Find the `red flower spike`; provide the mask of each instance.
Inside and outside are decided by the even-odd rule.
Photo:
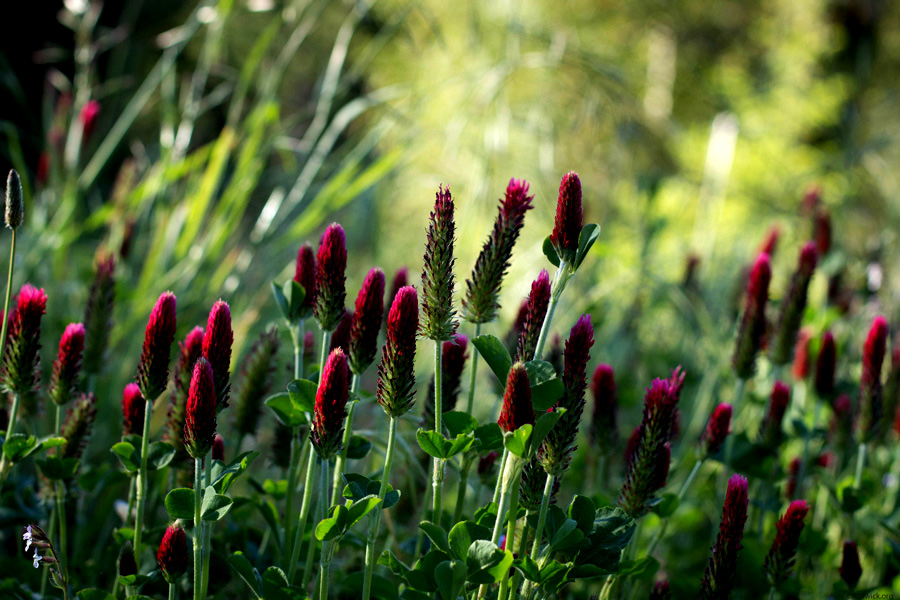
[[[261,414],[260,410],[264,400],[269,394],[273,381],[273,377],[278,361],[279,337],[277,327],[273,326],[262,333],[241,362],[243,366],[240,375],[236,378],[234,388],[235,426],[240,436],[253,436],[256,432]]]
[[[626,443],[625,450],[625,454],[624,458],[626,467],[630,466],[636,454],[642,435],[641,425],[634,428]]]
[[[349,397],[350,373],[347,357],[342,349],[335,349],[327,358],[317,391],[311,433],[311,441],[320,458],[328,460],[341,451],[343,427],[346,414],[346,405]]]
[[[315,254],[312,247],[309,243],[305,243],[299,248],[295,266],[295,274],[293,280],[300,284],[304,289],[305,294],[301,309],[300,319],[305,319],[312,313],[315,302],[316,294],[316,278],[317,270]]]
[[[653,589],[650,594],[649,600],[668,600],[671,598],[670,589],[670,585],[668,580],[659,580],[654,585]]]
[[[794,357],[791,369],[792,376],[798,381],[803,380],[809,375],[811,364],[810,350],[811,332],[809,328],[803,327],[798,333],[797,341],[794,350]]]
[[[576,172],[572,171],[563,176],[559,189],[555,221],[550,240],[561,260],[570,263],[574,260],[578,249],[579,238],[583,224],[582,205],[582,193],[581,182]]]
[[[68,412],[60,430],[60,436],[66,439],[66,444],[59,455],[64,459],[81,459],[93,430],[97,412],[96,399],[93,393],[81,393]]]
[[[188,551],[185,532],[181,525],[180,521],[177,521],[166,529],[157,553],[157,562],[164,577],[168,583],[173,584],[188,570]]]
[[[734,474],[729,481],[718,535],[705,571],[700,593],[700,600],[718,600],[727,599],[734,586],[738,554],[741,548],[744,527],[747,516],[748,500],[748,482],[742,475]]]
[[[142,436],[145,418],[145,402],[138,385],[134,383],[128,383],[124,389],[122,399],[123,429],[123,437],[127,435],[137,435]]]
[[[823,336],[820,347],[819,353],[816,360],[816,367],[814,383],[814,387],[817,394],[821,399],[829,399],[834,392],[835,386],[835,372],[837,356],[837,352],[835,340],[833,335],[830,331],[826,331]]]
[[[146,329],[142,353],[138,369],[137,382],[145,398],[150,401],[154,401],[166,388],[171,348],[174,339],[176,327],[176,296],[170,292],[164,292],[159,298],[150,315]]]
[[[201,356],[194,365],[187,401],[184,434],[184,444],[189,454],[194,458],[204,458],[209,452],[212,447],[216,431],[216,401],[214,376],[212,367],[207,359]]]
[[[212,460],[224,461],[224,454],[225,446],[224,439],[221,435],[217,433],[214,437],[214,439],[211,451],[211,456]]]
[[[46,311],[47,296],[43,289],[37,289],[26,283],[19,291],[16,301],[16,305],[9,316],[6,345],[0,368],[0,390],[14,393],[28,398],[36,389],[39,382],[36,376],[39,364],[40,332],[41,320]]]
[[[418,329],[418,297],[415,288],[407,286],[399,290],[392,304],[389,314],[386,341],[383,347],[381,361],[379,365],[376,398],[378,402],[389,416],[397,418],[406,413],[414,403],[415,372],[414,368],[415,358],[416,336]]]
[[[666,486],[671,460],[671,444],[668,442],[663,445],[662,450],[656,455],[656,462],[651,475],[652,485],[657,489],[661,489]]]
[[[761,348],[766,326],[765,309],[768,298],[768,289],[771,277],[771,269],[769,255],[762,252],[757,258],[751,272],[746,292],[746,302],[741,320],[736,344],[732,362],[737,376],[742,379],[748,379],[754,374],[757,355]]]
[[[777,448],[781,443],[783,435],[782,428],[782,423],[786,412],[790,402],[791,394],[790,387],[780,381],[776,381],[773,387],[766,415],[763,420],[760,429],[759,437],[761,442],[772,448]]]
[[[303,339],[304,349],[304,356],[310,357],[314,355],[315,339],[315,334],[311,331],[307,331],[304,335],[304,341]]]
[[[80,323],[72,323],[67,326],[60,340],[57,358],[54,362],[48,390],[48,394],[57,405],[65,405],[71,400],[77,389],[78,377],[81,369],[84,346],[85,332],[84,326]]]
[[[759,247],[758,253],[765,254],[771,257],[775,254],[780,236],[780,229],[777,225],[773,225],[768,229],[764,238]]]
[[[514,431],[526,424],[535,424],[535,417],[531,401],[531,390],[528,376],[523,363],[516,363],[511,368],[508,374],[502,406],[498,420],[498,424],[503,432]]]
[[[722,446],[730,431],[732,412],[732,405],[725,403],[721,403],[716,407],[711,415],[706,428],[701,438],[701,442],[705,455],[708,456],[715,454]]]
[[[357,374],[362,374],[374,360],[377,353],[377,345],[384,309],[385,277],[384,272],[379,268],[372,268],[366,276],[356,300],[351,328],[349,348],[349,359],[351,370]]]
[[[833,404],[833,414],[830,426],[830,441],[839,446],[843,446],[850,440],[855,422],[855,417],[851,400],[849,396],[845,394],[841,394],[835,400]]]
[[[229,372],[233,339],[230,306],[222,300],[217,300],[209,313],[207,325],[203,338],[202,355],[209,361],[214,373],[216,391],[217,413],[227,407],[230,389],[230,376]]]
[[[817,185],[813,185],[805,192],[801,207],[803,212],[808,214],[817,208],[821,201],[822,192],[821,187]]]
[[[816,265],[817,257],[815,246],[812,242],[808,242],[802,247],[798,261],[798,266],[792,277],[790,284],[785,296],[782,300],[776,335],[771,350],[771,357],[773,362],[778,365],[785,365],[793,359],[793,352],[807,302],[808,288]]]
[[[860,563],[858,549],[856,543],[850,540],[846,540],[843,544],[842,553],[842,561],[839,570],[840,575],[843,580],[851,590],[855,589],[862,575],[862,568]]]
[[[787,500],[793,500],[798,489],[799,485],[799,475],[802,464],[801,457],[795,457],[788,466],[788,477],[785,488],[785,495]]]
[[[112,254],[98,256],[95,265],[95,276],[90,288],[83,321],[85,329],[85,343],[83,361],[83,368],[86,373],[96,375],[103,369],[105,356],[112,324],[115,296],[115,260]]]
[[[808,506],[806,500],[796,500],[791,503],[785,513],[776,523],[777,533],[772,546],[764,562],[764,566],[770,585],[777,585],[787,579],[793,566],[796,552],[799,544],[799,538],[804,526],[804,520],[808,512]]]
[[[453,253],[455,240],[454,205],[449,188],[445,189],[441,187],[437,193],[434,208],[430,214],[423,264],[422,278],[422,318],[420,324],[422,335],[436,341],[444,341],[450,339],[458,327],[453,306],[454,280],[453,270],[455,261]]]
[[[886,320],[883,316],[879,316],[874,319],[863,348],[862,363],[862,371],[860,383],[859,417],[858,426],[861,439],[866,441],[879,432],[882,418],[882,395],[881,372],[885,354],[888,331],[888,325]]]
[[[551,291],[551,285],[548,272],[544,269],[540,273],[537,279],[532,283],[531,290],[525,305],[524,317],[518,338],[515,361],[528,361],[534,359],[537,343],[550,301]]]
[[[830,213],[826,208],[819,208],[816,212],[814,217],[813,234],[816,249],[819,255],[824,256],[829,252],[832,242],[832,229]]]
[[[400,289],[408,285],[408,270],[406,267],[402,267],[396,272],[392,281],[389,294],[385,299],[384,321],[386,325],[389,316],[389,312],[395,298]]]
[[[608,453],[611,448],[615,445],[618,437],[617,428],[617,407],[616,386],[613,368],[607,364],[599,364],[593,374],[591,387],[594,399],[594,409],[590,431],[591,442],[604,454]]]
[[[338,223],[333,223],[325,231],[322,236],[317,254],[316,291],[314,309],[314,316],[324,331],[332,332],[336,328],[343,314],[345,305],[345,275],[347,259],[346,238],[343,228]]]
[[[101,107],[100,103],[94,99],[86,101],[79,114],[79,119],[82,125],[83,131],[83,140],[87,140],[94,131],[99,113],[100,113]]]
[[[196,327],[188,333],[183,343],[179,342],[179,355],[176,362],[173,374],[173,383],[167,417],[166,439],[176,447],[176,460],[183,460],[188,457],[184,444],[184,434],[187,398],[193,372],[193,367],[202,354],[204,331],[201,327]]]
[[[351,329],[353,321],[354,312],[345,310],[337,326],[332,334],[329,346],[329,353],[338,348],[342,349],[345,353],[349,352],[351,336]]]

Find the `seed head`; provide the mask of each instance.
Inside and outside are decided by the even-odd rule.
[[[535,424],[535,417],[531,399],[531,390],[528,376],[523,363],[516,363],[511,368],[508,374],[502,406],[498,420],[498,424],[503,432],[515,431],[525,424]]]
[[[786,364],[792,360],[792,355],[807,302],[808,287],[816,265],[817,255],[815,245],[811,241],[802,246],[797,269],[794,273],[787,293],[782,301],[775,342],[772,348],[772,359],[775,364],[780,365]]]
[[[216,431],[216,406],[215,383],[212,367],[207,359],[201,356],[194,365],[187,400],[184,433],[184,445],[192,458],[204,458],[209,452],[212,447]]]
[[[324,331],[334,331],[343,315],[345,304],[345,275],[347,259],[346,238],[343,228],[338,223],[333,223],[325,231],[321,239],[317,257],[316,282],[316,289],[314,311],[315,318]]]
[[[123,424],[123,437],[127,435],[137,435],[142,436],[145,418],[145,402],[138,385],[134,383],[128,383],[123,390],[122,402]]]
[[[48,394],[57,405],[64,405],[69,402],[77,391],[78,377],[81,369],[85,335],[84,326],[80,323],[72,323],[67,326],[60,340],[57,358],[54,362],[48,390]]]
[[[202,356],[208,360],[213,370],[215,382],[217,409],[218,413],[228,406],[228,402],[230,387],[230,376],[229,372],[233,339],[230,306],[222,300],[217,300],[209,313],[207,327],[204,334],[202,348]]]
[[[145,398],[152,402],[166,389],[171,348],[174,339],[176,327],[176,296],[170,292],[164,292],[159,298],[150,315],[146,329],[142,353],[138,369],[137,382]]]
[[[728,435],[730,431],[732,412],[732,405],[725,403],[721,403],[716,407],[711,415],[706,428],[701,438],[701,442],[705,456],[710,456],[719,451]]]
[[[351,370],[357,374],[362,374],[374,360],[377,353],[377,343],[384,310],[385,275],[381,269],[376,267],[370,270],[366,276],[356,300],[350,336],[349,359]]]
[[[166,529],[157,553],[157,562],[162,573],[167,582],[171,584],[175,583],[188,569],[188,552],[185,532],[179,520]]]
[[[254,344],[243,361],[243,367],[235,382],[234,391],[236,410],[235,425],[238,433],[242,436],[255,434],[259,422],[261,405],[271,388],[272,384],[272,376],[276,369],[278,358],[279,341],[277,328],[273,326],[263,333]]]
[[[874,319],[870,329],[863,349],[862,362],[862,372],[860,384],[859,419],[858,423],[860,439],[867,440],[877,434],[881,425],[882,416],[882,395],[881,372],[886,349],[886,344],[888,332],[888,325],[885,317],[879,316]]]
[[[744,525],[747,517],[748,499],[748,486],[746,478],[735,473],[729,481],[718,535],[705,571],[700,594],[701,600],[718,600],[727,599],[734,586],[738,554],[741,548]]]
[[[835,386],[835,372],[837,355],[837,351],[834,336],[830,331],[826,331],[823,336],[816,362],[816,366],[814,386],[818,396],[823,399],[829,399],[834,392]]]
[[[858,549],[856,543],[851,540],[845,540],[843,544],[842,553],[842,561],[839,570],[840,575],[843,580],[851,590],[856,587],[862,574],[862,568],[860,563]]]
[[[7,181],[5,211],[5,220],[7,228],[14,230],[21,226],[24,220],[24,198],[23,191],[19,175],[15,170],[10,170]]]
[[[757,258],[751,272],[746,292],[746,302],[740,324],[733,360],[733,365],[737,376],[742,379],[749,379],[755,371],[756,356],[761,348],[766,325],[765,310],[768,297],[768,290],[771,274],[769,254],[761,253]]]
[[[346,404],[349,397],[350,373],[347,358],[342,349],[336,349],[327,358],[317,392],[311,434],[311,441],[320,458],[328,460],[341,451],[343,427],[346,414]]]
[[[537,343],[549,304],[551,293],[551,286],[548,272],[544,268],[533,283],[525,307],[524,319],[522,323],[517,345],[515,361],[528,361],[539,357],[535,357]]]
[[[112,319],[115,297],[115,282],[114,278],[115,264],[114,254],[101,254],[95,262],[95,276],[90,288],[84,316],[85,337],[83,367],[86,373],[95,375],[101,372],[104,366],[105,353],[112,328]]]
[[[791,502],[786,512],[776,523],[777,534],[764,563],[767,576],[771,585],[777,585],[787,579],[793,566],[796,553],[799,543],[799,538],[804,526],[804,520],[808,511],[808,505],[804,499]]]
[[[582,211],[582,195],[581,182],[576,172],[572,171],[564,175],[560,183],[554,227],[550,237],[551,242],[561,260],[570,263],[574,260],[577,253],[583,218]]]
[[[305,294],[300,316],[301,320],[306,318],[313,312],[316,296],[316,284],[317,278],[316,257],[312,247],[309,243],[305,243],[299,249],[296,262],[294,280],[304,288]]]
[[[376,399],[388,415],[395,418],[402,416],[412,407],[414,400],[415,370],[414,371],[416,334],[418,330],[418,299],[416,289],[408,285],[399,290],[392,304],[388,320],[387,338],[382,350],[382,356],[378,371],[378,377]]]
[[[20,290],[16,301],[16,305],[9,316],[6,345],[0,370],[0,390],[15,393],[25,397],[31,396],[37,388],[39,381],[38,376],[41,320],[46,311],[47,296],[43,289],[37,289],[26,283]]]

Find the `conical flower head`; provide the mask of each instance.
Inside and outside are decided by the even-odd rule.
[[[188,458],[184,444],[184,434],[186,415],[186,406],[194,365],[201,356],[204,331],[201,327],[196,327],[187,334],[184,342],[179,342],[179,355],[176,361],[173,377],[173,384],[167,418],[166,439],[176,447],[176,459],[181,460]]]
[[[781,443],[783,436],[782,425],[785,414],[790,403],[791,393],[790,387],[780,381],[776,381],[773,387],[767,411],[760,428],[759,435],[760,442],[772,448],[777,448]]]
[[[751,271],[746,293],[746,300],[743,314],[740,323],[737,340],[732,362],[737,376],[741,379],[748,379],[754,374],[756,359],[761,348],[766,326],[765,309],[768,298],[768,290],[771,277],[771,269],[769,255],[764,253],[758,256]]]
[[[703,450],[705,456],[710,456],[719,451],[728,435],[730,431],[732,412],[732,405],[725,403],[721,403],[716,407],[711,415],[701,439],[701,443]]]
[[[467,290],[462,302],[464,318],[473,323],[485,323],[493,320],[496,316],[499,305],[498,299],[503,279],[508,269],[513,248],[524,224],[525,213],[532,208],[533,195],[528,195],[529,184],[523,180],[512,179],[507,187],[505,196],[500,205],[493,229],[476,262],[471,276],[466,283]]]
[[[850,440],[854,426],[854,415],[852,403],[850,397],[845,394],[841,394],[835,400],[833,404],[833,414],[829,432],[833,443],[838,446],[845,446]]]
[[[607,364],[599,364],[593,374],[591,387],[594,399],[594,409],[591,423],[590,434],[592,443],[605,455],[616,443],[618,438],[617,425],[617,403],[615,378],[612,366]]]
[[[351,338],[351,331],[353,319],[353,312],[345,310],[336,328],[332,333],[329,348],[329,353],[338,348],[348,352]]]
[[[277,328],[273,326],[263,333],[254,344],[242,362],[243,366],[240,374],[236,379],[234,389],[234,395],[236,410],[235,426],[240,436],[251,436],[255,434],[258,426],[262,403],[270,391],[272,383],[272,376],[276,368],[278,357],[279,340]]]
[[[792,277],[789,288],[781,304],[777,333],[772,350],[772,361],[779,366],[791,362],[793,353],[804,312],[806,307],[809,284],[816,266],[817,254],[814,243],[808,241],[801,250],[797,268]]]
[[[499,415],[498,424],[503,432],[515,431],[525,424],[535,424],[535,417],[531,399],[531,390],[528,376],[523,363],[515,363],[511,368],[508,374],[502,407]]]
[[[537,278],[533,283],[525,307],[525,312],[517,344],[515,361],[527,361],[540,357],[535,357],[537,343],[549,304],[551,292],[551,286],[548,271],[542,270]]]
[[[817,251],[820,256],[824,256],[830,251],[832,240],[832,230],[830,213],[826,208],[821,207],[816,210],[814,218],[813,231],[813,237]]]
[[[759,253],[767,254],[769,257],[774,256],[775,252],[776,252],[781,233],[780,229],[777,225],[773,225],[767,230],[766,234],[761,243],[759,249]]]
[[[164,292],[159,298],[150,315],[146,329],[142,353],[138,369],[137,382],[146,400],[153,401],[165,390],[167,382],[171,348],[174,339],[176,327],[176,296],[170,292]]]
[[[157,561],[161,572],[168,583],[173,584],[187,571],[189,558],[185,532],[179,520],[167,528],[164,534],[157,553]]]
[[[522,476],[519,491],[519,502],[521,507],[531,511],[538,511],[542,503],[547,477],[548,477],[537,458],[533,457],[530,461],[524,463],[522,470]],[[559,491],[561,479],[555,478],[549,504],[556,504],[558,491]]]
[[[585,403],[585,393],[587,386],[586,366],[590,358],[590,349],[594,342],[590,315],[586,314],[579,318],[565,343],[563,380],[564,392],[556,407],[566,409],[557,423],[546,436],[538,452],[538,458],[549,475],[559,476],[567,470],[573,454],[577,447],[575,443]]]
[[[227,407],[230,388],[230,367],[233,338],[230,307],[225,301],[217,300],[209,313],[207,327],[203,336],[202,354],[209,362],[213,370],[215,382],[217,407],[218,412]]]
[[[225,449],[225,444],[224,439],[219,433],[215,434],[213,444],[211,450],[211,456],[212,460],[224,461]]]
[[[321,239],[317,255],[316,288],[314,311],[315,318],[324,331],[332,332],[337,326],[345,310],[346,282],[345,274],[347,261],[346,236],[342,227],[336,223],[332,223],[325,231]]]
[[[142,436],[145,418],[145,402],[139,387],[134,383],[128,383],[123,390],[122,402],[123,424],[123,436],[130,435],[137,435]]]
[[[748,486],[746,478],[735,473],[729,481],[718,535],[705,571],[700,594],[702,600],[726,600],[734,586],[738,554],[741,547],[744,527],[747,516],[748,502]]]
[[[434,208],[430,214],[422,272],[422,306],[421,335],[439,342],[450,339],[458,327],[453,306],[454,280],[453,270],[455,261],[454,254],[455,233],[454,206],[449,189],[441,187],[437,193]]]
[[[777,585],[787,579],[793,566],[799,542],[800,535],[804,527],[804,520],[808,512],[808,505],[804,499],[791,502],[786,512],[776,523],[777,534],[764,563],[764,567],[770,584]]]
[[[15,170],[10,170],[7,181],[5,209],[5,220],[7,228],[14,230],[21,226],[24,220],[24,196],[20,178],[18,174]]]
[[[54,362],[48,392],[52,400],[58,405],[65,405],[71,400],[77,390],[78,378],[81,369],[84,346],[85,332],[84,326],[80,323],[72,323],[67,326],[60,340],[57,358]]]
[[[215,383],[212,367],[207,359],[201,356],[194,365],[186,406],[186,414],[184,432],[184,445],[192,458],[204,458],[210,450],[213,444],[216,431],[216,406]]]
[[[406,267],[402,267],[397,270],[391,283],[390,289],[385,301],[384,321],[386,326],[388,320],[390,309],[396,296],[400,289],[409,285],[408,280],[408,270]]]
[[[304,319],[311,315],[315,304],[316,294],[317,271],[316,258],[313,248],[309,243],[305,243],[299,248],[295,266],[295,274],[293,280],[300,284],[304,289],[305,294],[301,309],[300,320]]]
[[[388,415],[395,418],[403,416],[414,404],[415,366],[415,345],[418,328],[418,299],[416,289],[407,285],[399,290],[393,302],[388,319],[387,340],[383,347],[381,361],[379,365],[376,399]]]
[[[97,411],[96,399],[93,393],[82,394],[78,396],[73,406],[68,412],[60,430],[60,436],[66,439],[66,443],[61,453],[61,457],[65,459],[70,458],[80,459],[92,433]]]
[[[112,319],[115,297],[115,260],[113,254],[101,254],[95,262],[95,275],[90,288],[83,321],[85,329],[85,343],[83,365],[84,371],[88,374],[96,375],[103,369],[106,349],[108,345],[109,336],[112,329]]]
[[[343,350],[339,348],[333,351],[327,358],[317,391],[311,433],[311,441],[319,457],[326,461],[341,451],[343,427],[346,414],[346,405],[349,397],[350,375],[348,360]]]
[[[581,183],[577,174],[573,171],[563,175],[559,190],[554,228],[550,238],[552,244],[561,260],[570,263],[574,260],[578,250],[579,238],[583,224]]]
[[[862,362],[862,372],[860,383],[859,420],[858,425],[861,440],[867,440],[878,433],[882,418],[882,393],[881,372],[886,349],[888,326],[886,318],[879,316],[874,319],[870,329],[863,349]]]
[[[385,276],[383,271],[377,267],[370,270],[366,276],[356,300],[350,334],[349,351],[349,359],[351,370],[357,374],[362,374],[374,360],[377,353],[377,343],[384,310]]]
[[[809,328],[804,327],[798,332],[797,341],[794,350],[794,356],[791,371],[792,376],[797,380],[803,380],[809,375],[811,364],[810,350],[811,334]]]
[[[19,291],[15,307],[9,316],[6,345],[2,359],[2,368],[0,368],[0,390],[28,397],[35,391],[38,384],[37,373],[39,361],[40,337],[41,320],[46,311],[47,296],[43,289],[37,289],[26,283]]]
[[[833,335],[830,331],[826,331],[823,336],[816,362],[816,367],[814,385],[815,390],[818,396],[822,399],[827,399],[831,397],[834,392],[835,386],[835,372],[837,356],[837,350],[835,340]]]
[[[842,559],[839,571],[840,575],[843,580],[851,590],[855,589],[862,575],[862,568],[860,562],[857,544],[851,540],[847,540],[843,542],[842,553]]]

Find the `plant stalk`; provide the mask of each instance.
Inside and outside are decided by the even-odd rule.
[[[434,409],[434,430],[439,434],[443,435],[442,416],[442,343],[435,339],[434,344],[434,386],[435,390]],[[432,480],[433,492],[433,510],[432,518],[434,523],[440,526],[442,505],[442,493],[444,474],[444,460],[436,457],[433,460],[433,476]]]
[[[692,469],[679,490],[677,497],[678,502],[680,503],[706,459],[703,458],[696,461]],[[662,521],[661,525],[655,536],[649,546],[646,555],[650,556],[662,538],[666,530],[671,519],[671,516]]]
[[[518,509],[519,490],[521,482],[521,475],[516,475],[513,481],[512,485],[508,519],[507,524],[505,547],[511,550],[514,546]],[[501,579],[498,599],[502,600],[506,598],[509,587],[510,572],[507,570]]]
[[[208,591],[209,573],[209,569],[211,549],[211,538],[214,521],[204,524],[202,545],[203,555],[202,588],[202,597],[206,598]],[[211,471],[212,459],[210,454],[205,461],[205,479],[204,488],[212,485],[211,476]]]
[[[862,475],[866,459],[867,451],[867,445],[865,442],[861,442],[858,447],[856,469],[855,467],[854,484],[854,488],[859,490],[862,480]]]
[[[63,488],[64,484],[60,481],[55,481],[55,487],[57,508],[57,512],[59,516],[59,552],[57,558],[60,562],[60,571],[64,571],[63,561],[68,559],[67,548],[67,528],[64,492]]]
[[[550,497],[551,497],[555,480],[555,476],[548,474],[545,486],[537,525],[535,529],[535,536],[530,557],[535,561],[538,557],[548,510]]]
[[[457,492],[456,504],[454,511],[453,524],[457,523],[461,521],[467,490],[468,475],[474,460],[474,457],[467,454],[464,458],[460,469],[459,482]]]
[[[202,600],[202,553],[203,527],[201,517],[202,490],[201,475],[203,467],[201,458],[195,458],[194,489],[195,500],[194,503],[194,526],[192,534],[193,542],[194,574],[193,588],[194,590],[194,600]]]
[[[290,460],[288,470],[288,485],[286,493],[285,518],[282,545],[285,558],[291,555],[291,540],[290,535],[294,521],[295,498],[299,476],[300,456],[300,435],[299,426],[294,426],[291,431]],[[304,345],[303,341],[305,326],[305,320],[301,320],[299,327],[289,326],[292,336],[294,355],[294,379],[302,379],[303,371],[303,365]]]
[[[352,377],[350,390],[351,396],[351,402],[348,408],[344,426],[344,431],[341,450],[336,459],[331,497],[331,503],[338,503],[343,489],[343,481],[342,476],[345,468],[351,437],[352,439],[352,422],[355,406],[357,402],[354,398],[358,395],[360,380],[360,375],[354,373]]]
[[[11,244],[7,283],[6,290],[2,323],[2,327],[0,327],[0,360],[4,354],[7,335],[9,311],[14,271],[15,254],[16,246],[16,229],[12,229]],[[7,437],[14,433],[18,415],[19,401],[18,394],[14,393],[7,428]],[[11,464],[4,453],[0,459],[0,489],[6,481]]]
[[[375,544],[378,534],[383,507],[379,505],[370,519],[370,525],[367,537],[365,564],[365,570],[362,600],[369,600],[371,593],[373,571],[377,559],[375,555]],[[390,416],[389,430],[385,461],[379,493],[379,498],[383,501],[387,492],[388,481],[393,458],[397,424],[397,418]]]
[[[536,347],[534,358],[535,360],[540,359],[543,354],[543,349],[547,339],[554,314],[562,292],[571,276],[567,262],[561,260],[554,277],[551,289],[551,296],[548,307],[540,332]]]
[[[474,402],[474,397],[476,385],[478,364],[478,353],[473,353],[469,387],[466,412],[470,414],[472,413]],[[481,331],[482,323],[475,323],[475,334],[473,339],[481,335]]]
[[[293,582],[299,557],[300,546],[303,538],[306,523],[309,513],[312,497],[316,466],[316,456],[315,452],[310,452],[308,463],[301,509],[298,521],[291,553],[291,559],[288,571],[288,579],[289,583]]]
[[[134,549],[136,564],[140,573],[142,531],[146,499],[148,452],[153,403],[149,398],[145,403],[145,415],[142,435],[140,465],[136,482],[136,509],[134,535]],[[194,476],[199,480],[199,473]],[[199,511],[199,504],[197,510]]]
[[[169,588],[168,593],[168,600],[175,600],[176,596],[176,592],[174,583],[170,583],[168,587]]]

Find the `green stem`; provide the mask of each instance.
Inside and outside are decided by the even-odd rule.
[[[314,483],[316,464],[316,456],[315,452],[310,452],[309,457],[300,514],[298,520],[293,544],[291,554],[291,558],[288,570],[288,582],[293,583],[296,567],[299,560],[299,553],[304,531],[310,508]]]
[[[379,506],[373,511],[367,536],[364,578],[362,600],[369,600],[371,593],[372,577],[376,560],[375,553],[375,544],[378,534],[383,509]],[[387,446],[379,496],[383,501],[387,491],[388,481],[392,463],[396,432],[397,424],[397,417],[390,416],[389,429]]]
[[[328,492],[329,468],[328,461],[318,458],[318,454],[314,453],[317,457],[317,463],[320,475],[317,486],[318,490],[318,503],[316,512],[316,516],[311,523],[312,527],[305,565],[302,580],[302,585],[305,589],[311,577],[317,542],[315,535],[316,524],[327,517],[327,500],[326,496]]]
[[[290,460],[288,470],[288,485],[286,495],[285,516],[283,536],[283,551],[285,557],[289,557],[291,553],[291,540],[290,535],[294,522],[295,498],[299,477],[300,455],[300,437],[299,426],[291,428]],[[301,320],[299,326],[288,325],[292,338],[294,354],[294,378],[299,380],[303,376],[303,365],[305,320]]]
[[[519,491],[521,480],[521,474],[514,477],[510,494],[510,504],[508,514],[505,547],[509,549],[514,548],[515,538],[515,532],[517,520]],[[507,570],[502,577],[498,597],[499,600],[505,599],[509,588],[509,570]]]
[[[203,529],[201,517],[202,490],[201,477],[203,467],[201,458],[194,458],[195,471],[194,476],[194,493],[195,497],[194,506],[194,525],[192,534],[193,544],[194,570],[194,579],[193,583],[194,595],[194,600],[202,600],[202,551]]]
[[[14,270],[16,242],[16,229],[12,229],[11,245],[8,275],[2,322],[2,328],[0,328],[0,357],[2,357],[5,350],[5,346],[7,335],[9,309],[11,294]],[[18,394],[14,393],[7,428],[6,437],[8,438],[15,430],[18,415],[19,401]],[[0,489],[6,481],[11,464],[4,453],[0,459]]]
[[[508,451],[504,448],[502,452],[500,465],[498,473],[498,477],[495,486],[492,498],[492,502],[498,502],[500,495],[503,475],[508,461],[509,455]]]
[[[555,476],[548,474],[545,486],[537,525],[535,529],[535,537],[532,548],[531,556],[532,560],[536,560],[539,554],[546,518],[549,506],[549,501],[552,494]]]
[[[677,495],[677,499],[679,504],[688,490],[697,474],[705,461],[705,458],[696,461],[692,469],[682,485]],[[660,528],[649,546],[646,555],[650,556],[662,538],[667,528],[671,518],[671,516],[662,521]]]
[[[500,498],[494,526],[492,532],[491,542],[494,544],[499,544],[503,523],[506,518],[510,507],[514,476],[512,472],[516,471],[520,466],[521,459],[512,455],[510,455],[499,475],[499,480],[502,481]],[[480,598],[485,597],[487,590],[487,584],[480,585],[478,596]],[[515,478],[520,479],[520,475]]]
[[[443,436],[442,417],[442,345],[440,341],[434,340],[434,390],[434,431]],[[432,518],[434,523],[440,526],[442,505],[442,493],[444,474],[444,460],[436,457],[433,460],[433,476],[432,480],[433,492],[433,510]]]
[[[474,455],[467,455],[463,460],[460,471],[456,502],[454,511],[453,524],[457,523],[461,521],[467,490],[467,484],[469,472],[473,463]]]
[[[523,524],[522,534],[517,551],[517,555],[520,557],[524,557],[527,552],[527,543],[529,538],[528,531],[529,533],[528,517],[534,513],[530,510],[528,510]],[[517,591],[523,579],[521,573],[517,571],[509,588],[509,594],[506,600],[516,600]],[[504,600],[502,597],[498,596],[498,600]]]
[[[66,519],[65,502],[63,486],[64,484],[60,481],[56,481],[55,484],[57,511],[59,518],[59,543],[58,547],[59,551],[57,557],[60,562],[60,572],[64,571],[63,561],[67,559],[67,526]]]
[[[330,577],[330,561],[325,561],[323,560],[320,565],[320,592],[319,596],[320,600],[327,600]]]
[[[476,386],[478,363],[478,353],[474,353],[471,361],[472,365],[471,370],[466,412],[472,414],[474,402],[474,397]],[[475,325],[475,334],[473,339],[480,336],[482,324],[477,322]]]
[[[351,394],[351,402],[347,410],[347,415],[345,420],[341,451],[337,457],[334,472],[331,499],[331,503],[338,503],[344,486],[342,476],[345,468],[350,442],[352,435],[352,422],[355,406],[357,401],[354,399],[358,394],[360,382],[360,376],[354,372],[352,377],[350,390]]]
[[[214,521],[204,524],[202,546],[203,553],[202,582],[202,597],[206,598],[208,590],[210,557],[211,551],[211,538]],[[212,485],[211,478],[211,470],[212,460],[210,455],[205,461],[205,481],[204,485],[208,487]]]
[[[562,292],[564,290],[570,276],[568,272],[568,265],[565,261],[561,261],[555,274],[551,289],[551,296],[547,311],[540,332],[535,351],[534,358],[536,360],[541,358],[543,354],[543,349],[547,339],[554,314]]]
[[[175,584],[174,583],[170,583],[168,587],[169,587],[168,596],[168,600],[175,600],[176,596]]]
[[[136,483],[136,509],[134,535],[134,551],[136,564],[140,573],[142,532],[146,499],[148,452],[151,420],[152,416],[152,400],[148,399],[145,402],[145,413],[141,446],[141,460]],[[199,482],[199,473],[195,475]],[[197,508],[199,512],[199,503]]]
[[[772,586],[769,591],[768,598],[768,600],[775,600],[776,598],[776,591],[774,586]]]
[[[857,460],[854,478],[854,488],[859,490],[862,480],[862,474],[866,459],[867,449],[867,445],[865,442],[861,442],[858,447]]]
[[[318,583],[320,590],[320,600],[327,600],[327,595],[329,583],[330,569],[331,558],[334,550],[332,541],[322,543],[322,553],[320,561],[320,574]],[[329,470],[329,463],[326,459],[322,464],[321,491],[323,508],[321,510],[321,515],[322,519],[327,518],[329,513],[330,504],[327,499],[327,495],[330,483]]]

